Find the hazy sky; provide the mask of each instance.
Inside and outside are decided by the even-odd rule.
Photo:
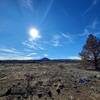
[[[0,0],[0,59],[36,59],[44,57],[53,58],[78,58],[78,55],[89,33],[90,34],[91,33],[99,37],[100,37],[100,0]]]

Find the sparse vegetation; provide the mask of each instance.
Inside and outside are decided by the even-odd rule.
[[[52,62],[53,61],[45,62],[44,61],[40,63],[39,62],[35,63],[22,63],[22,61],[20,65],[19,63],[14,64],[4,63],[3,66],[9,66],[7,67],[2,67],[2,64],[0,64],[0,71],[1,73],[4,69],[5,70],[4,73],[6,76],[0,78],[0,100],[79,100],[99,100],[100,98],[100,73],[95,71],[89,71],[82,69],[80,69],[76,66],[80,66],[80,63],[76,62],[73,63],[69,62]]]

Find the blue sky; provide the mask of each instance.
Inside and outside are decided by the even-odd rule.
[[[0,59],[39,59],[43,57],[54,58],[62,59],[63,58],[68,58],[75,59],[73,58],[79,59],[78,55],[81,50],[82,46],[83,46],[88,35],[88,34],[92,33],[98,37],[100,37],[100,0],[0,0]]]

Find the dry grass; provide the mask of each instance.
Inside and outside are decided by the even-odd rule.
[[[31,98],[29,95],[29,98],[25,100],[100,100],[100,78],[95,76],[100,76],[100,72],[91,71],[87,71],[83,69],[79,69],[80,65],[81,64],[75,63],[55,63],[50,62],[48,63],[28,63],[24,64],[20,63],[13,64],[7,63],[9,64],[0,64],[0,95],[5,94],[8,89],[14,85],[18,84],[20,82],[24,89],[26,85],[26,83],[25,74],[29,74],[33,76],[33,80],[29,83],[31,83],[31,87],[35,87],[36,93],[35,92]],[[7,100],[8,97],[8,100],[23,100],[25,99],[18,98],[18,95],[10,95],[7,97],[0,97],[0,100]],[[56,91],[57,86],[56,88],[54,85],[54,84],[58,85],[59,83],[59,78],[61,80],[60,82],[65,86],[63,87],[65,88],[61,89],[61,93],[58,95]],[[43,97],[42,97],[39,99],[37,95],[40,87],[42,87],[42,91]],[[49,97],[45,92],[46,89],[49,89],[52,93],[52,98]],[[80,79],[85,79],[89,80],[89,82],[85,81],[87,82],[80,83]],[[41,86],[35,84],[42,81],[43,82]]]

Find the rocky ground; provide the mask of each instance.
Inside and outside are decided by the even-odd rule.
[[[78,63],[67,63],[63,62],[55,63],[50,62],[46,63],[46,62],[44,63],[14,63],[16,64],[10,63],[5,63],[0,64],[0,100],[100,100],[100,72],[93,71],[82,69],[81,70],[81,65]]]

